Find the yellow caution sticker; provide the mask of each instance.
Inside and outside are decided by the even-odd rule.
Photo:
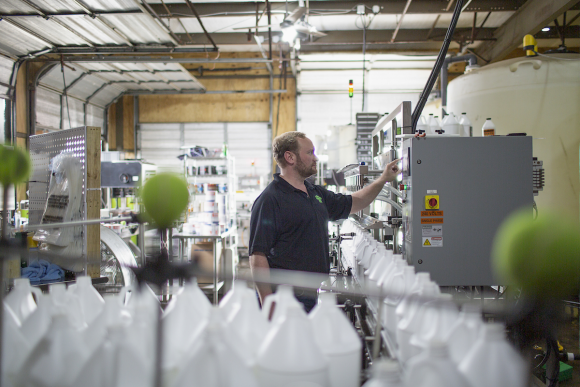
[[[426,238],[423,244],[425,246],[431,246],[431,242],[430,244],[429,239]]]
[[[432,248],[443,247],[443,243],[442,228],[439,232],[439,236],[423,236],[422,239],[422,246],[428,248]],[[435,230],[433,230],[430,233],[436,234]]]

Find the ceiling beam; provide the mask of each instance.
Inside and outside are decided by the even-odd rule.
[[[408,42],[426,42],[428,29],[400,29],[397,36],[397,41],[391,43],[391,38],[393,34],[393,30],[366,30],[366,44],[385,44],[389,43],[398,44]],[[301,46],[313,45],[336,44],[358,44],[362,45],[363,37],[363,30],[343,30],[341,31],[324,31],[328,35],[317,39],[313,42],[304,41]],[[221,33],[212,35],[215,42],[219,45],[225,45],[254,44],[254,39],[248,40],[248,35],[245,31],[238,33]],[[456,28],[453,38],[454,41],[471,41],[471,28]],[[483,28],[478,34],[476,40],[482,41],[494,39],[493,34],[495,28]],[[443,41],[447,30],[443,28],[435,28],[431,34],[431,41]],[[190,33],[193,40],[193,44],[209,44],[203,33]],[[267,32],[261,32],[257,34],[266,37]],[[281,36],[282,32],[273,32],[273,35],[277,35]]]
[[[497,40],[494,42],[487,42],[482,44],[475,52],[481,57],[492,62],[501,60],[518,47],[522,43],[523,37],[527,34],[536,34],[544,27],[550,24],[552,21],[578,3],[578,0],[528,0],[511,18],[495,31],[494,36]]]
[[[380,4],[382,14],[402,14],[407,4],[407,0],[371,1],[366,0],[360,1],[323,1],[309,0],[310,16],[316,16],[317,12],[334,12],[338,13],[348,11],[356,15],[356,5],[363,4],[370,8],[374,5]],[[201,17],[234,16],[239,16],[244,14],[255,15],[256,11],[256,2],[221,2],[195,3],[196,9]],[[463,12],[515,11],[524,4],[527,0],[473,0]],[[446,9],[448,4],[448,0],[413,0],[406,13],[410,14],[427,13],[450,13],[451,11]],[[172,16],[168,14],[162,4],[149,4],[161,17],[194,17],[185,3],[166,4]],[[285,10],[285,2],[274,2],[272,6],[272,14],[283,14]],[[298,2],[288,2],[288,9],[291,13],[297,6]]]

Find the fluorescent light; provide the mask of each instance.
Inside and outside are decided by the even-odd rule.
[[[283,34],[282,39],[284,41],[289,43],[294,41],[293,40],[297,37],[297,32],[295,28],[292,26],[290,26],[290,27],[282,29]]]
[[[546,32],[550,31],[550,27],[546,27],[542,28],[543,33],[544,32]]]

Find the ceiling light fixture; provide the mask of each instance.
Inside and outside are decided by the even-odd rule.
[[[550,27],[546,27],[542,28],[543,33],[544,32],[546,32],[550,31]]]

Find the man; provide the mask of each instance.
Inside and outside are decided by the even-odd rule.
[[[343,219],[365,208],[377,197],[385,183],[395,180],[400,171],[396,160],[387,165],[383,173],[373,183],[350,195],[335,194],[319,186],[313,185],[305,179],[317,173],[317,159],[312,141],[300,132],[289,132],[276,137],[273,142],[274,157],[281,170],[281,174],[275,174],[274,179],[256,200],[252,208],[250,230],[249,254],[252,273],[258,272],[262,275],[268,275],[270,268],[302,271],[328,274],[330,269],[329,254],[328,221]],[[304,305],[308,312],[316,303],[315,295],[295,294]],[[257,288],[261,303],[272,291],[270,284],[258,284]]]

